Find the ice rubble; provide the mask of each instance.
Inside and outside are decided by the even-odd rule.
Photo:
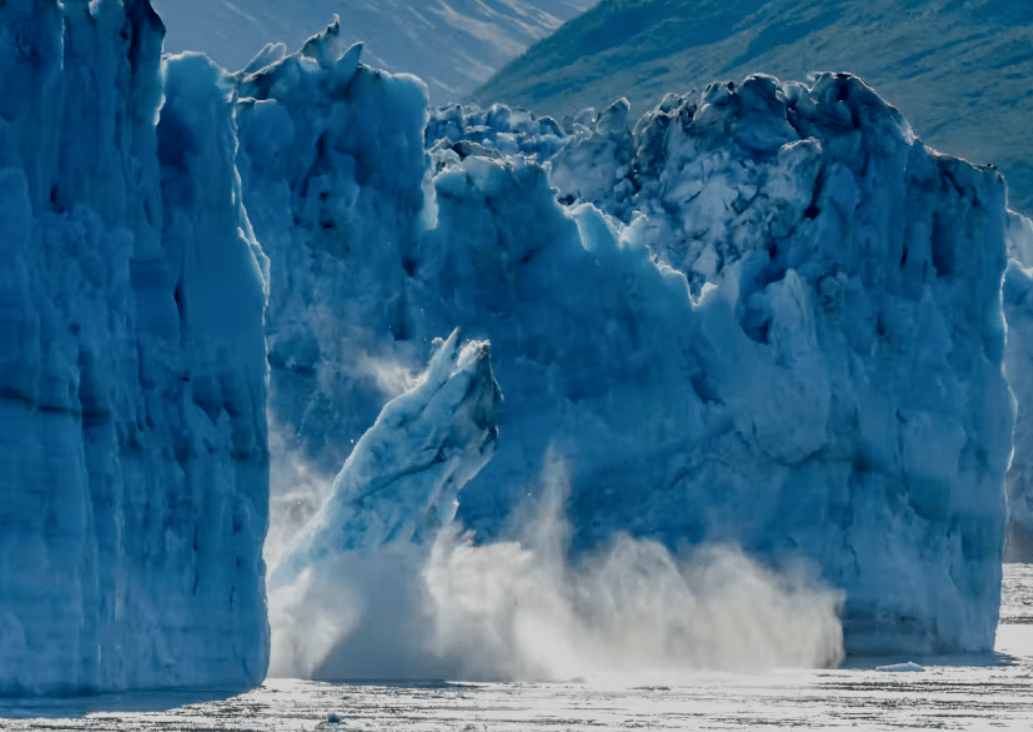
[[[670,546],[731,541],[774,565],[799,554],[818,562],[827,581],[848,591],[844,623],[850,650],[985,650],[992,647],[999,600],[1007,470],[1014,412],[1002,371],[1004,340],[1000,285],[1005,266],[1005,186],[997,173],[934,153],[915,140],[906,122],[858,78],[823,74],[809,86],[753,76],[742,85],[713,85],[699,98],[671,96],[632,127],[624,104],[559,123],[496,107],[483,113],[454,108],[433,116],[422,151],[424,89],[417,80],[356,67],[355,51],[296,54],[239,78],[240,166],[246,207],[271,260],[270,332],[272,415],[330,473],[383,403],[401,391],[435,335],[457,326],[492,343],[495,372],[507,395],[498,454],[465,489],[458,516],[486,538],[501,534],[516,498],[533,489],[549,444],[570,466],[575,549],[591,547],[621,531],[658,537]]]
[[[262,255],[248,227],[233,161],[234,124],[221,72],[200,56],[169,62],[164,80],[160,62],[163,25],[145,1],[7,2],[0,9],[0,73],[6,82],[0,105],[0,317],[4,343],[0,357],[0,666],[0,694],[36,695],[195,685],[253,685],[263,679],[269,655],[261,549],[268,518],[268,453],[266,443]]]

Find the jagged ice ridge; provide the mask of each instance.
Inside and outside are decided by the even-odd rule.
[[[686,125],[702,104],[723,104],[729,85],[714,85],[703,96],[670,94],[633,126],[627,118],[627,105],[622,99],[601,113],[589,108],[561,122],[497,104],[488,110],[455,106],[434,112],[427,129],[427,144],[444,156],[475,154],[523,154],[550,167],[550,180],[567,206],[585,199],[629,224],[645,210],[651,248],[665,261],[686,274],[695,293],[718,277],[727,257],[737,258],[741,233],[751,227],[728,228],[721,213],[729,208],[752,220],[758,231],[768,227],[776,234],[787,222],[770,223],[762,217],[772,215],[770,206],[754,206],[755,200],[765,202],[769,194],[762,189],[755,195],[750,179],[731,188],[706,168],[714,165],[715,156],[702,155],[686,166],[684,157],[672,171],[668,141],[670,125]],[[1029,561],[1033,556],[1033,487],[1028,476],[1028,456],[1033,449],[1027,421],[1033,410],[1033,388],[1027,383],[1031,359],[1029,351],[1028,269],[1033,263],[1033,225],[1024,217],[1009,211],[1004,225],[1009,264],[1003,291],[1008,333],[1006,351],[1008,381],[1018,405],[1014,455],[1007,476],[1009,513],[1008,560]],[[745,150],[762,150],[774,142],[761,140],[764,130],[737,122],[733,129],[719,129],[718,134],[734,133]],[[934,238],[951,226],[938,216]],[[775,201],[775,216],[781,216],[786,202]],[[732,111],[734,118],[750,113],[740,106]],[[827,184],[821,173],[814,181],[819,188]],[[683,189],[676,185],[682,176],[691,179]],[[749,97],[753,78],[741,92]],[[711,197],[708,204],[701,207],[698,197]],[[803,192],[796,205],[808,200]],[[791,114],[787,121],[798,127]],[[686,158],[697,154],[691,148]],[[802,127],[800,136],[810,134]]]

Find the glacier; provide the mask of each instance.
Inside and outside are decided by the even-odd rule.
[[[0,695],[70,694],[177,686],[254,686],[266,675],[269,640],[261,550],[268,520],[268,465],[264,333],[265,259],[247,224],[233,158],[236,141],[228,85],[221,71],[201,56],[161,63],[163,25],[147,2],[11,2],[0,7],[0,69],[7,84],[0,106],[0,334],[0,465]]]
[[[387,542],[426,547],[456,529],[469,528],[470,546],[510,546],[553,461],[563,463],[573,558],[597,556],[616,536],[642,549],[647,563],[670,566],[672,555],[735,546],[767,578],[790,572],[802,561],[845,598],[841,618],[848,652],[986,651],[994,646],[1007,511],[1005,485],[1016,422],[1019,445],[1026,432],[1024,319],[1033,239],[1029,222],[1008,212],[1003,177],[925,147],[900,114],[860,79],[823,73],[806,85],[765,76],[710,86],[701,95],[670,95],[636,122],[626,101],[558,121],[499,106],[428,111],[428,89],[418,78],[361,64],[361,45],[346,45],[338,23],[312,38],[296,53],[270,47],[239,73],[226,74],[203,55],[159,56],[164,27],[146,0],[19,2],[0,7],[0,64],[13,87],[0,101],[0,694],[57,694],[189,686],[254,686],[266,675],[271,649],[262,544],[272,517],[277,565],[269,579],[275,592],[320,575],[320,561]],[[299,506],[291,465],[303,465],[329,488]],[[1024,522],[1022,462],[1008,477],[1012,522]]]
[[[702,243],[671,197],[662,192],[673,178],[671,171],[661,172],[668,154],[664,138],[666,126],[684,100],[692,97],[670,94],[633,128],[627,117],[627,105],[621,101],[601,113],[590,108],[559,122],[498,104],[488,109],[454,106],[433,112],[427,131],[428,146],[439,151],[449,148],[463,156],[471,145],[487,154],[522,154],[550,166],[550,178],[562,200],[568,204],[584,198],[628,223],[643,210],[649,210],[650,244],[667,261],[686,273],[695,293],[716,275],[722,255],[714,256],[714,240]],[[1003,306],[1008,329],[1005,360],[1008,384],[1016,399],[1015,451],[1006,477],[1009,512],[1007,561],[1029,561],[1033,554],[1033,488],[1029,475],[1030,442],[1028,416],[1033,410],[1033,390],[1027,382],[1031,362],[1028,295],[1033,254],[1033,224],[1023,216],[1009,210],[1004,230],[1009,263],[1003,286]],[[713,220],[691,223],[700,231],[712,225]],[[728,233],[721,230],[715,240]],[[728,190],[719,194],[728,199]]]
[[[545,454],[552,450],[570,467],[572,551],[588,551],[622,531],[678,546],[731,543],[775,567],[800,555],[819,564],[824,580],[847,592],[843,618],[849,651],[981,651],[992,647],[998,609],[1006,508],[1004,482],[1012,448],[1014,406],[1002,373],[1005,343],[1001,288],[1008,218],[1001,175],[925,148],[898,113],[855,76],[825,73],[808,85],[752,76],[742,84],[714,84],[700,96],[671,96],[634,123],[625,102],[559,122],[499,106],[484,110],[455,107],[425,117],[426,88],[414,77],[377,72],[358,63],[361,48],[323,50],[328,33],[294,54],[238,76],[243,200],[270,260],[271,412],[290,444],[332,476],[385,402],[403,392],[437,334],[460,326],[469,337],[491,341],[495,375],[507,396],[497,454],[465,487],[456,518],[486,541],[507,535],[514,505],[537,485]]]

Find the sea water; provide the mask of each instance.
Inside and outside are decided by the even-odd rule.
[[[88,730],[92,732],[154,730],[173,732],[237,731],[440,730],[588,730],[637,728],[683,730],[863,729],[884,730],[907,728],[967,730],[984,728],[1028,730],[1033,726],[1033,565],[1006,565],[1003,605],[995,652],[984,656],[850,659],[837,670],[787,670],[752,673],[683,672],[647,672],[617,676],[603,675],[550,684],[433,682],[321,683],[272,678],[253,692],[216,701],[221,691],[126,695],[48,702],[0,701],[0,728],[7,730]]]

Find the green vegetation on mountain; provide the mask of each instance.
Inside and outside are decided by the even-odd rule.
[[[568,23],[501,70],[472,96],[483,105],[497,101],[560,117],[588,106],[604,107],[623,95],[638,115],[660,101],[665,93],[701,89],[713,80],[739,80],[752,73],[770,73],[784,80],[805,78],[811,71],[850,71],[863,77],[907,116],[919,137],[935,148],[976,162],[996,164],[1008,178],[1013,207],[1033,214],[1033,3],[1029,0],[603,0],[598,6]]]

